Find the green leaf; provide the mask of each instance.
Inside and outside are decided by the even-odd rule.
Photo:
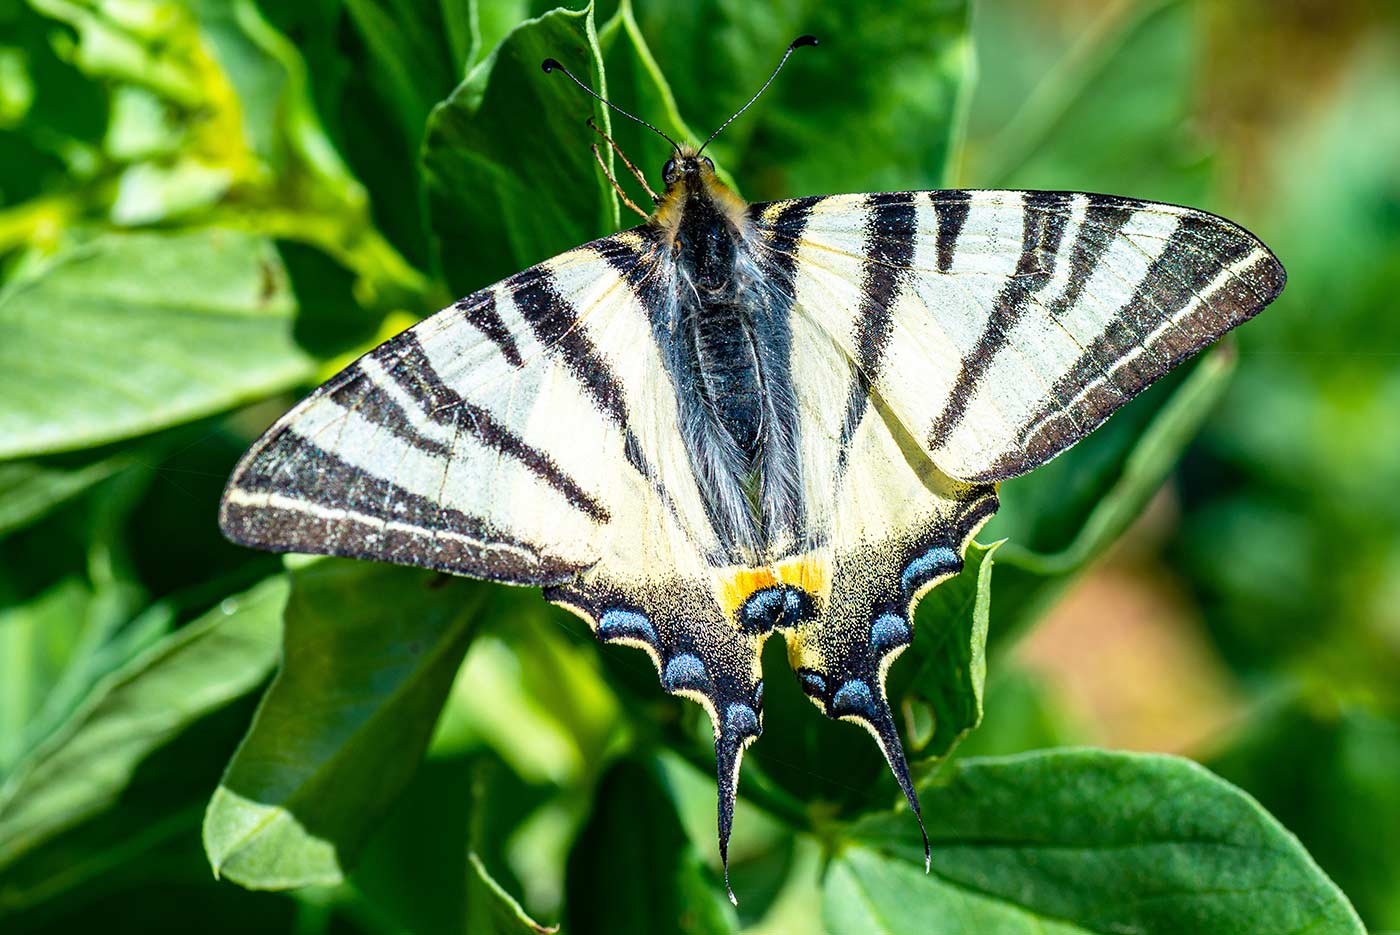
[[[557,58],[578,76],[606,94],[591,5],[580,12],[557,10],[519,25],[430,116],[422,157],[429,218],[444,275],[458,295],[476,289],[617,228],[617,206],[588,148],[594,134],[583,123],[591,114],[605,130],[610,126],[607,113],[561,74],[543,74],[540,64],[547,57]]]
[[[1206,760],[1211,769],[1250,792],[1293,830],[1316,860],[1344,888],[1372,932],[1400,930],[1400,853],[1393,844],[1400,836],[1400,803],[1395,794],[1395,778],[1400,775],[1400,709],[1368,710],[1355,704],[1338,706],[1292,698],[1261,712],[1243,725],[1233,741]]]
[[[1305,931],[1319,935],[1361,935],[1363,930],[1352,908],[1296,841],[1251,798],[1195,764],[1173,757],[1070,749],[998,759],[962,761],[919,790],[933,846],[931,875],[924,874],[922,841],[908,813],[873,816],[853,826],[830,867],[823,897],[827,927],[839,932],[925,933],[936,919],[950,932],[1060,933],[1125,932],[1264,934]]]
[[[566,930],[574,934],[663,931],[694,933],[727,933],[737,931],[737,922],[720,883],[703,864],[689,842],[654,765],[625,760],[613,767],[600,785],[592,817],[576,842],[569,863]]]
[[[903,707],[911,729],[915,720],[910,713],[917,705],[925,706],[933,721],[930,737],[910,736],[909,753],[931,758],[945,757],[963,737],[980,725],[983,712],[983,687],[986,677],[986,648],[991,602],[993,557],[1003,543],[984,546],[974,542],[967,551],[964,570],[954,579],[934,588],[920,603],[916,611],[915,640],[898,664],[891,669],[889,692],[896,711]]]
[[[0,297],[0,397],[15,404],[0,409],[0,459],[85,447],[144,433],[224,409],[294,385],[310,375],[311,362],[292,340],[293,304],[280,260],[267,240],[229,231],[205,230],[186,233],[109,235],[61,255],[32,277],[9,284]]]
[[[973,66],[967,3],[956,0],[925,0],[899,5],[793,0],[763,5],[711,2],[690,4],[640,3],[636,14],[655,57],[674,79],[681,109],[705,135],[716,128],[758,90],[790,41],[804,33],[816,34],[822,45],[794,53],[783,74],[757,103],[715,141],[716,157],[731,169],[746,193],[764,199],[838,192],[934,188],[942,184],[959,146]]]
[[[204,826],[205,847],[215,873],[257,890],[340,883],[366,837],[416,771],[442,703],[474,632],[480,606],[489,585],[436,577],[417,570],[375,564],[328,560],[315,562],[291,574],[293,585],[287,608],[282,667],[260,706],[253,725],[210,802]]]
[[[273,578],[240,596],[228,599],[216,609],[168,637],[102,681],[68,722],[28,756],[0,788],[0,872],[53,836],[102,811],[116,801],[142,760],[172,739],[180,729],[247,692],[271,672],[287,583]]]

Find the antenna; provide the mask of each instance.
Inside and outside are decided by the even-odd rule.
[[[811,35],[803,35],[794,40],[787,48],[780,61],[770,76],[749,101],[745,104],[709,136],[697,151],[697,155],[703,151],[715,137],[739,116],[743,113],[763,94],[779,73],[791,55],[797,48],[805,46],[815,46],[819,44],[817,38]]]
[[[618,113],[652,130],[663,138],[679,153],[681,147],[668,135],[652,124],[626,111],[599,95],[558,61],[552,58],[546,58],[542,63],[542,68],[545,73],[551,73],[556,69],[562,72],[588,94]]]

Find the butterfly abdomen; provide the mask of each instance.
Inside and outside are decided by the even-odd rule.
[[[710,519],[731,560],[748,563],[764,561],[775,542],[792,540],[801,526],[801,486],[787,316],[791,289],[776,288],[772,276],[764,275],[752,257],[744,214],[736,199],[711,177],[690,174],[668,194],[668,207],[657,219],[663,237],[668,237],[674,270],[672,300],[657,309],[653,327],[673,380],[687,454],[701,485]]]

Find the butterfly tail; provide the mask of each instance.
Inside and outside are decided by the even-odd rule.
[[[724,870],[725,887],[732,904],[738,905],[729,880],[728,848],[738,787],[740,767],[744,751],[762,732],[759,717],[748,704],[730,704],[720,717],[720,722],[717,726],[715,743],[718,798],[717,812],[719,848]]]

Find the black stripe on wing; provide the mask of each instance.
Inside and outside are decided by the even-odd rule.
[[[918,226],[914,193],[896,192],[869,195],[864,256],[862,263],[861,299],[855,323],[856,367],[849,392],[840,445],[838,474],[844,474],[849,444],[866,412],[871,387],[878,381],[886,348],[891,338],[893,328],[892,311],[913,260]]]
[[[627,408],[625,391],[606,360],[593,343],[578,316],[578,310],[558,292],[552,273],[538,265],[515,275],[504,283],[539,342],[561,356],[564,363],[591,398],[596,408],[621,429],[627,429]]]
[[[1132,296],[1051,389],[1046,406],[1023,432],[1019,444],[972,481],[995,481],[1021,474],[1045,463],[1095,429],[1116,410],[1177,365],[1207,347],[1235,327],[1253,317],[1281,293],[1287,273],[1272,252],[1248,232],[1229,221],[1203,212],[1184,214],[1158,257],[1151,263]],[[1161,207],[1133,200],[1093,195],[1090,210],[1100,218],[1098,236],[1109,242],[1118,234],[1105,219]],[[1085,280],[1094,271],[1086,263],[1078,273]],[[1230,271],[1240,263],[1247,264],[1237,272]],[[1125,220],[1115,220],[1120,230]]]
[[[372,559],[516,583],[543,584],[561,582],[577,572],[579,567],[545,558],[542,548],[511,535],[480,518],[444,506],[399,485],[357,468],[284,426],[267,436],[232,479],[221,506],[220,523],[224,535],[236,543],[265,549]]]
[[[494,343],[502,355],[512,366],[519,368],[523,366],[523,359],[513,336],[498,311],[494,289],[484,289],[457,302],[454,307],[463,313],[464,319]]]
[[[1008,345],[1011,332],[1036,295],[1052,281],[1058,255],[1067,224],[1071,194],[1063,192],[1025,192],[1024,197],[1023,229],[1021,251],[1014,273],[999,290],[982,331],[973,348],[964,358],[945,407],[929,431],[929,447],[940,447],[963,418],[977,386],[1002,350]]]
[[[597,522],[607,522],[610,518],[607,509],[558,466],[547,453],[529,444],[494,417],[488,410],[469,401],[444,383],[414,335],[410,331],[396,341],[392,354],[396,361],[386,369],[389,376],[417,401],[427,418],[441,425],[455,427],[525,467],[533,475],[558,492],[572,505]]]

